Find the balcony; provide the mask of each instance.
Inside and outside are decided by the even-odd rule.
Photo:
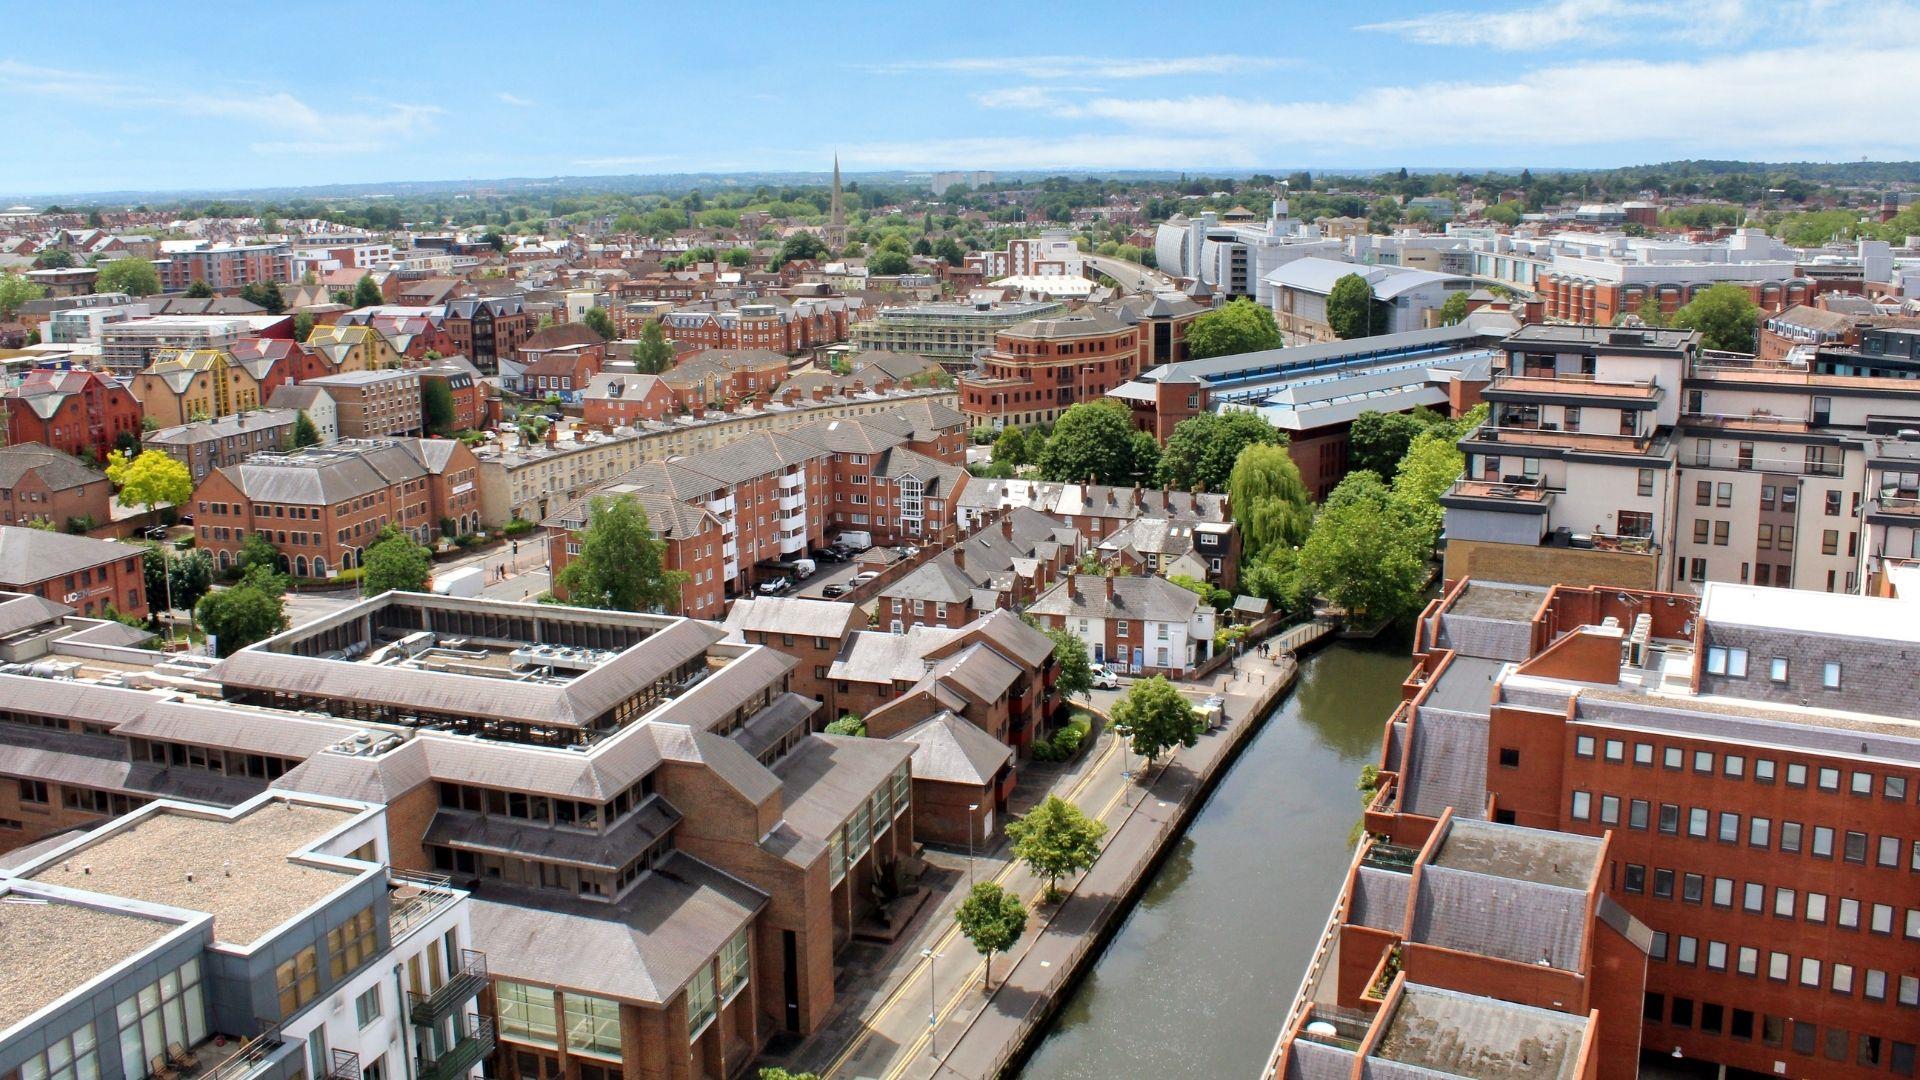
[[[1497,454],[1502,446],[1527,446],[1553,448],[1574,452],[1641,456],[1649,453],[1655,440],[1652,434],[1623,435],[1568,431],[1542,427],[1502,427],[1484,426],[1468,434],[1462,441],[1463,448],[1480,443],[1479,452]]]
[[[478,1014],[467,1014],[465,1026],[452,1046],[433,1058],[421,1057],[416,1059],[415,1080],[451,1080],[464,1076],[492,1052],[496,1044],[495,1030],[492,1019]]]
[[[465,895],[451,886],[447,876],[389,869],[389,911],[390,941],[397,943],[414,930],[430,921],[434,916]]]
[[[1882,491],[1871,500],[1868,509],[1870,515],[1920,520],[1920,497],[1901,494],[1891,491]]]
[[[1596,376],[1578,373],[1524,373],[1515,375],[1496,375],[1484,392],[1489,400],[1503,400],[1509,397],[1522,400],[1555,399],[1577,399],[1615,407],[1651,406],[1662,397],[1663,391],[1652,379],[1636,380],[1599,380]]]
[[[321,1080],[362,1080],[362,1069],[358,1053],[335,1049],[331,1053],[331,1067]]]
[[[1495,479],[1473,479],[1463,477],[1455,482],[1442,497],[1442,505],[1484,509],[1519,510],[1530,513],[1546,513],[1552,505],[1555,493],[1539,478]]]
[[[788,512],[798,511],[805,506],[805,493],[797,492],[790,495],[784,495],[778,499],[779,510]]]
[[[1810,431],[1813,425],[1809,419],[1757,412],[1749,414],[1725,414],[1683,413],[1681,419],[1682,426],[1732,432],[1803,433]]]
[[[287,1041],[279,1025],[274,1024],[261,1034],[243,1042],[230,1043],[225,1047],[217,1047],[210,1041],[195,1048],[195,1055],[201,1060],[201,1071],[193,1074],[193,1080],[248,1080],[269,1075],[278,1075],[277,1066],[288,1057],[301,1052],[301,1043]],[[217,1056],[226,1053],[224,1059]]]
[[[488,971],[485,953],[474,950],[461,950],[459,958],[460,966],[440,988],[427,995],[408,992],[410,1022],[419,1026],[434,1026],[447,1016],[454,1013],[484,990],[488,982]]]
[[[804,482],[804,474],[796,472],[784,474],[779,478],[779,485],[781,489],[786,490],[800,489]]]

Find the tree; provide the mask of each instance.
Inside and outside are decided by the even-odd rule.
[[[271,314],[280,315],[285,309],[286,303],[278,283],[270,281],[260,281],[242,287],[239,294],[242,299],[258,305]]]
[[[295,315],[293,324],[294,338],[297,342],[305,343],[310,337],[314,328],[314,319],[311,313],[303,311]]]
[[[943,237],[934,246],[934,254],[939,258],[946,261],[950,266],[960,266],[964,264],[965,258],[965,251],[957,240],[951,237]]]
[[[167,611],[170,586],[172,602],[177,607],[191,611],[212,586],[214,567],[212,555],[203,548],[169,556],[160,544],[149,541],[143,547],[143,569],[146,598],[150,612]]]
[[[1196,745],[1201,723],[1193,707],[1163,675],[1133,682],[1126,697],[1117,704],[1112,713],[1115,731],[1129,740],[1132,751],[1145,757],[1148,770],[1162,754],[1175,747],[1192,747]]]
[[[1394,507],[1429,538],[1429,546],[1436,540],[1443,523],[1444,510],[1438,501],[1461,475],[1465,466],[1465,457],[1458,449],[1453,431],[1435,428],[1416,438],[1401,461],[1392,484],[1391,497]]]
[[[1115,401],[1103,399],[1071,405],[1058,419],[1039,461],[1043,479],[1065,482],[1092,481],[1107,484],[1134,484],[1149,475],[1157,463],[1158,449],[1146,435],[1147,447],[1142,447],[1133,436],[1146,434],[1134,430],[1129,409]],[[1150,450],[1157,460],[1151,463],[1141,460]]]
[[[675,350],[665,337],[664,332],[658,320],[650,320],[643,326],[639,340],[631,350],[631,357],[638,371],[645,374],[657,374],[670,370]]]
[[[667,610],[677,605],[682,585],[689,579],[685,572],[664,569],[665,543],[652,534],[644,508],[630,495],[595,498],[590,502],[587,523],[579,535],[579,552],[558,575],[557,583],[566,591],[569,603],[585,607],[630,611]]]
[[[451,387],[445,379],[421,379],[421,399],[426,430],[431,434],[449,436],[453,433],[455,420],[454,403]]]
[[[864,737],[868,734],[864,720],[859,716],[849,713],[842,716],[826,725],[824,732],[829,734],[852,737]]]
[[[161,291],[161,283],[153,262],[133,256],[112,260],[100,267],[95,280],[95,291],[99,293],[121,292],[133,297],[145,297]]]
[[[159,450],[148,450],[131,459],[116,451],[109,454],[106,472],[109,479],[118,489],[122,503],[141,505],[150,512],[155,505],[182,505],[192,496],[193,484],[190,471],[186,465]]]
[[[1195,319],[1188,329],[1185,339],[1190,357],[1196,359],[1281,348],[1282,340],[1272,314],[1268,309],[1244,297]]]
[[[1325,303],[1327,321],[1340,339],[1351,339],[1369,336],[1377,331],[1376,312],[1372,288],[1365,278],[1356,273],[1349,273],[1336,280]]]
[[[1027,912],[1017,896],[991,880],[975,883],[968,896],[955,911],[955,920],[963,934],[987,960],[982,989],[991,988],[991,959],[993,954],[1009,950],[1024,933],[1027,921]]]
[[[201,599],[195,611],[197,622],[210,634],[216,636],[218,655],[225,657],[246,646],[276,634],[288,626],[284,597],[264,586],[261,580],[250,575],[240,584],[210,593]]]
[[[356,283],[352,296],[351,306],[355,309],[379,305],[385,302],[379,286],[370,274],[362,276]]]
[[[43,287],[31,282],[22,275],[13,273],[0,273],[0,318],[10,319],[26,302],[41,298],[45,291]]]
[[[240,549],[236,554],[234,566],[237,576],[243,577],[279,574],[282,556],[275,546],[260,533],[251,533],[243,540]]]
[[[63,248],[53,248],[41,252],[36,255],[32,265],[38,269],[60,269],[71,268],[76,265],[76,259],[71,251]]]
[[[424,592],[431,576],[431,558],[429,550],[392,525],[383,530],[379,538],[366,549],[364,560],[364,584],[367,595],[376,595],[392,590],[411,592]]]
[[[1432,421],[1440,418],[1429,410],[1422,410],[1426,415],[1403,413],[1383,413],[1369,409],[1359,414],[1350,426],[1349,439],[1349,467],[1353,470],[1367,470],[1389,479],[1393,477],[1400,461],[1415,438],[1430,427]]]
[[[592,330],[604,340],[611,340],[618,335],[610,314],[603,308],[597,306],[587,310],[582,319],[583,324]]]
[[[742,247],[733,247],[724,253],[723,259],[729,265],[737,269],[744,268],[749,265],[752,254],[749,249]]]
[[[1426,575],[1425,559],[1431,549],[1429,539],[1392,504],[1387,487],[1377,474],[1365,470],[1351,473],[1332,491],[1321,509],[1299,557],[1303,585],[1344,610],[1353,621],[1362,623],[1397,618],[1417,608]]]
[[[1285,444],[1257,444],[1246,447],[1235,461],[1227,482],[1231,512],[1241,531],[1245,561],[1255,561],[1276,547],[1294,548],[1305,541],[1313,518],[1311,495]]]
[[[1086,644],[1079,636],[1063,628],[1044,631],[1053,644],[1053,654],[1058,670],[1054,687],[1065,697],[1088,696],[1092,688],[1091,664]]]
[[[761,1068],[758,1075],[758,1080],[822,1080],[817,1073],[807,1072],[792,1072],[783,1068],[770,1066]]]
[[[1469,293],[1464,290],[1451,292],[1438,310],[1438,319],[1441,325],[1453,325],[1464,321],[1469,312]]]
[[[1707,288],[1674,313],[1670,325],[1702,332],[1702,348],[1753,354],[1760,310],[1746,290],[1739,285],[1724,282]]]
[[[817,235],[805,232],[797,232],[786,238],[773,261],[775,267],[791,261],[816,259],[825,254],[827,250],[825,245]]]
[[[291,435],[291,449],[298,449],[320,444],[321,438],[316,426],[306,411],[302,409],[297,411]]]
[[[876,254],[869,259],[867,265],[870,273],[880,276],[896,276],[908,273],[911,269],[911,260],[907,254],[887,249]]]
[[[1045,902],[1059,899],[1058,880],[1091,867],[1101,852],[1100,840],[1108,830],[1106,823],[1087,817],[1076,805],[1050,794],[1044,802],[1007,824],[1007,833],[1013,841],[1013,854],[1028,866],[1035,875],[1047,879]]]
[[[1217,493],[1225,488],[1234,465],[1244,449],[1257,444],[1284,444],[1286,437],[1266,419],[1254,412],[1235,411],[1224,413],[1202,413],[1180,422],[1169,436],[1157,469],[1158,482],[1163,487],[1186,491],[1203,490]]]
[[[992,445],[991,460],[997,463],[1003,462],[1014,467],[1033,463],[1035,456],[1035,442],[1043,449],[1045,439],[1036,432],[1032,438],[1020,428],[1011,426],[1001,430]]]
[[[207,282],[201,279],[196,279],[189,284],[185,292],[185,297],[198,299],[203,298],[211,298],[216,295],[212,286]]]

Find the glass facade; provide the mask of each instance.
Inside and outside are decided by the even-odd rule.
[[[165,1059],[170,1044],[192,1047],[207,1038],[207,1028],[199,960],[196,958],[141,990],[132,998],[121,1001],[117,1007],[117,1020],[122,1061],[128,1069],[147,1069],[156,1058]]]
[[[564,996],[564,1008],[569,1052],[583,1053],[621,1059],[621,1044],[619,1006],[617,1002],[587,995],[570,993]]]
[[[557,1031],[553,992],[549,989],[501,979],[495,981],[498,1012],[498,1029],[500,1037],[542,1046],[557,1047]]]

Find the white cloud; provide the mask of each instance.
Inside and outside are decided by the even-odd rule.
[[[498,92],[495,97],[502,103],[518,108],[529,108],[535,105],[534,101],[506,92]]]
[[[1674,42],[1693,47],[1721,46],[1768,37],[1785,41],[1784,33],[1818,33],[1837,17],[1852,17],[1838,10],[1834,0],[1769,0],[1764,5],[1744,0],[1551,0],[1508,10],[1482,11],[1443,10],[1411,18],[1361,25],[1356,29],[1394,35],[1419,44],[1460,47],[1482,47],[1505,51],[1531,51],[1572,45],[1599,46],[1627,43]]]
[[[114,110],[118,113],[145,112],[229,120],[248,129],[244,134],[280,136],[248,144],[258,154],[367,153],[386,148],[395,141],[413,138],[429,132],[443,109],[433,105],[370,101],[364,110],[325,112],[289,93],[244,85],[226,86],[217,91],[182,91],[168,83],[147,83],[130,77],[30,65],[0,58],[0,90],[17,95],[51,98]]]
[[[889,62],[865,66],[865,70],[888,75],[922,74],[931,72],[966,74],[1012,74],[1036,80],[1070,78],[1123,79],[1240,72],[1270,69],[1289,63],[1285,58],[1231,54],[1181,57],[1143,57],[1129,58],[1062,55],[1043,55],[1008,57],[969,57]]]
[[[941,168],[1038,169],[1061,168],[1110,169],[1229,167],[1250,168],[1261,164],[1256,146],[1230,140],[1147,134],[1085,134],[1056,137],[966,137],[862,144],[846,147],[842,159],[856,161],[861,169],[918,169]]]

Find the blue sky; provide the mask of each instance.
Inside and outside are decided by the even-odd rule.
[[[1439,0],[1435,3],[1069,4],[886,4],[848,1],[835,4],[113,4],[13,6],[0,20],[0,114],[9,118],[9,147],[0,157],[0,193],[216,188],[495,177],[823,168],[837,148],[847,169],[1229,169],[1428,166],[1604,166],[1690,157],[1809,160],[1920,158],[1920,0],[1865,4],[1828,0]]]

